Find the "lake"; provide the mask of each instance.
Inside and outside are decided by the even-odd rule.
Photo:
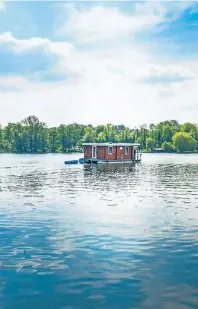
[[[41,155],[11,155],[1,154],[0,159],[0,309],[7,309],[115,309],[147,309],[177,309],[198,308],[198,155],[154,154],[144,154],[142,163],[135,166],[120,165],[85,166],[81,165],[65,166],[64,160],[82,157],[78,154],[72,155],[53,154]]]

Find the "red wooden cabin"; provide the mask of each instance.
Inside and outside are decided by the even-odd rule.
[[[84,148],[84,157],[85,163],[106,163],[104,162],[112,163],[118,163],[123,162],[127,163],[136,162],[140,162],[141,160],[141,156],[139,152],[139,144],[127,143],[85,143],[83,144]]]

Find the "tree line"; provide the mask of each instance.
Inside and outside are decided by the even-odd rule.
[[[0,126],[0,153],[56,153],[61,152],[63,153],[77,151],[81,147],[83,142],[125,142],[140,143],[142,151],[153,151],[154,148],[160,148],[166,152],[193,152],[198,151],[198,125],[188,122],[180,124],[175,120],[161,122],[157,124],[143,125],[137,128],[129,128],[123,125],[114,125],[110,124],[104,125],[99,125],[95,127],[91,125],[83,125],[75,123],[67,125],[62,124],[57,127],[48,127],[45,123],[40,121],[36,116],[29,116],[20,122],[14,123],[8,123],[8,125],[4,127]]]

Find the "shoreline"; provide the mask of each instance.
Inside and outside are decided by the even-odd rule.
[[[25,152],[20,153],[14,152],[0,152],[0,155],[10,154],[21,155],[39,155],[56,154],[60,154],[64,155],[73,154],[83,154],[83,152],[74,151],[70,152],[70,151],[68,152],[27,152],[29,153]],[[198,151],[194,152],[151,152],[145,151],[140,153],[142,153],[142,155],[147,154],[161,155],[166,154],[171,154],[175,155],[180,154],[198,154]]]
[[[194,152],[150,152],[144,151],[146,152],[142,152],[142,154],[156,154],[154,155],[158,154],[156,155],[169,154],[198,154],[198,151]]]

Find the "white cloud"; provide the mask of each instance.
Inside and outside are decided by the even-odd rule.
[[[115,39],[126,37],[136,32],[151,28],[161,23],[169,21],[177,18],[185,8],[193,6],[193,3],[187,2],[181,3],[177,2],[169,3],[164,2],[162,3],[154,1],[147,1],[149,2],[137,3],[131,3],[131,9],[133,7],[132,13],[124,13],[115,7],[104,7],[100,5],[94,6],[88,9],[78,9],[73,5],[65,5],[65,11],[67,18],[59,31],[65,34],[72,36],[76,41],[85,43],[93,41]]]
[[[58,55],[66,55],[75,47],[71,44],[66,42],[53,42],[48,39],[39,37],[35,37],[28,39],[18,39],[14,37],[11,33],[12,32],[7,32],[0,34],[0,45],[7,45],[7,47],[11,49],[15,52],[18,53],[28,52],[29,51],[41,49],[45,51],[46,52],[54,53]]]
[[[27,79],[21,76],[0,76],[0,89],[7,90],[12,89],[12,91],[21,90],[19,91],[23,90],[28,89],[28,87],[29,83]]]
[[[189,69],[190,68],[180,65],[173,65],[175,64],[170,65],[170,64],[166,65],[150,63],[147,63],[142,70],[139,70],[139,79],[146,82],[166,83],[177,82],[188,79],[192,79],[196,78],[196,74]]]
[[[4,2],[1,0],[0,1],[0,10],[4,9]]]
[[[136,13],[132,15],[121,13],[118,9],[99,7],[81,11],[71,6],[69,20],[64,25],[64,30],[80,42],[99,41],[113,38],[118,44],[111,47],[105,45],[101,48],[94,46],[90,49],[83,50],[79,49],[78,45],[74,46],[67,42],[53,42],[48,39],[40,38],[34,38],[22,40],[15,38],[9,31],[0,35],[0,42],[13,50],[16,54],[36,49],[55,54],[59,60],[59,64],[54,68],[56,72],[64,73],[75,78],[62,82],[53,83],[34,82],[25,77],[0,77],[0,86],[12,90],[0,92],[0,104],[1,108],[0,123],[5,124],[9,121],[17,121],[31,114],[35,114],[42,120],[51,125],[74,122],[95,124],[111,122],[119,124],[123,123],[132,127],[140,124],[175,118],[181,121],[197,121],[198,103],[196,99],[198,95],[197,85],[198,79],[198,61],[193,60],[182,62],[178,60],[167,61],[160,59],[149,51],[148,44],[140,47],[136,41],[131,45],[123,44],[119,47],[119,38],[130,33],[151,25],[155,25],[164,20],[166,15],[167,9],[155,3],[158,7],[156,12],[153,4],[146,12],[146,6],[135,6]],[[161,80],[159,83],[139,83],[145,79]],[[172,19],[180,11],[172,8]],[[163,77],[170,83],[162,83]],[[174,82],[178,77],[178,83]]]
[[[1,115],[1,121],[4,125],[9,121],[15,121],[25,117],[30,114],[36,114],[42,120],[51,125],[57,125],[61,123],[69,123],[73,122],[98,124],[110,122],[115,123],[123,123],[132,127],[143,123],[156,122],[162,120],[175,118],[181,121],[197,121],[198,104],[196,99],[198,95],[197,84],[198,79],[166,85],[160,84],[155,85],[145,84],[139,84],[133,75],[132,79],[129,71],[124,74],[115,74],[114,72],[103,69],[92,74],[84,76],[74,82],[59,82],[55,84],[37,83],[28,81],[22,78],[14,78],[6,81],[6,86],[15,85],[19,91],[17,92],[13,91],[0,93]],[[0,79],[0,87],[2,82]],[[87,66],[90,63],[86,62]]]
[[[100,6],[94,6],[87,10],[79,10],[74,7],[76,6],[68,6],[67,4],[66,8],[68,16],[67,20],[61,28],[61,32],[70,35],[78,41],[83,42],[95,41],[99,40],[110,39],[116,39],[121,37],[126,36],[143,28],[155,25],[160,22],[164,21],[164,11],[159,9],[146,11],[144,13],[139,6],[137,7],[136,14],[126,14],[122,13],[116,8],[107,8]]]

